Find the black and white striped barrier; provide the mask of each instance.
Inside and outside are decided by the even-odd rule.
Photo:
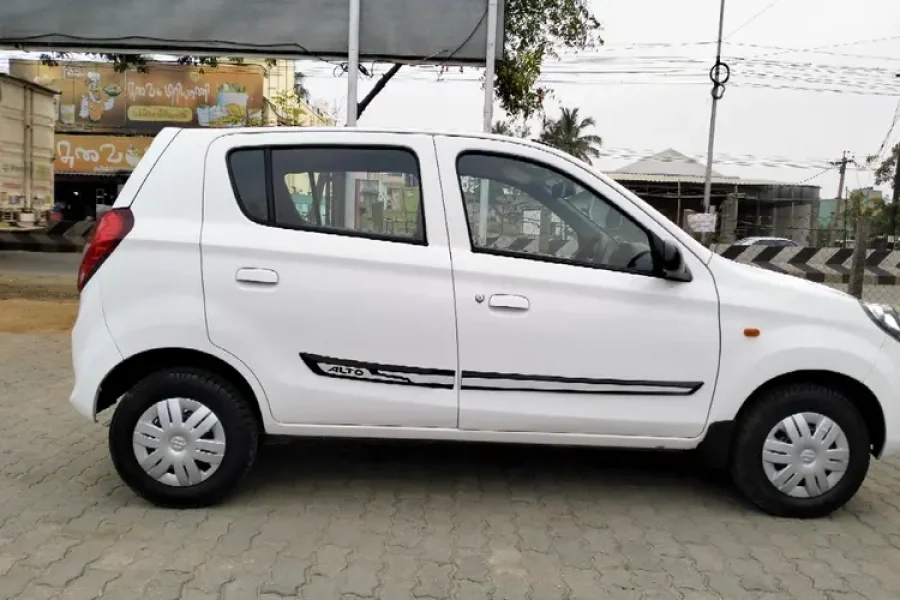
[[[821,283],[841,284],[849,282],[853,252],[852,248],[775,247],[769,246],[752,246],[714,245],[713,250],[724,257],[739,262]],[[900,251],[880,250],[867,250],[864,271],[864,283],[871,285],[900,285]]]
[[[64,221],[52,223],[46,228],[26,231],[0,231],[0,251],[62,252],[78,253],[82,251],[96,223],[92,221]]]

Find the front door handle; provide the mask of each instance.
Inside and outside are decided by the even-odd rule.
[[[242,268],[237,271],[235,278],[237,282],[269,285],[276,285],[280,279],[277,272],[270,269],[256,268]]]
[[[527,311],[530,307],[530,301],[525,297],[520,295],[508,294],[498,294],[490,296],[489,305],[492,308],[497,308],[513,310]]]

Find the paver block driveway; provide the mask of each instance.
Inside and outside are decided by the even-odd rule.
[[[129,599],[363,598],[500,599],[586,598],[871,599],[900,598],[900,461],[874,462],[870,478],[848,508],[820,521],[775,520],[746,506],[726,483],[694,470],[689,457],[587,450],[460,445],[301,441],[266,445],[250,478],[227,504],[212,509],[180,512],[157,509],[136,498],[117,478],[107,454],[105,423],[94,426],[75,413],[66,402],[72,381],[68,337],[51,335],[0,335],[0,598],[116,598]]]

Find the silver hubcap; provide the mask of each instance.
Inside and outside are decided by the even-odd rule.
[[[225,432],[219,420],[213,412],[199,401],[182,398],[172,398],[158,402],[143,413],[136,424],[133,436],[133,450],[140,466],[153,479],[170,486],[186,486],[195,485],[209,478],[219,467],[224,457],[226,447]]]
[[[787,495],[798,498],[814,498],[828,491],[838,483],[848,468],[850,454],[849,447],[845,434],[837,424],[826,416],[816,413],[797,413],[779,422],[769,433],[765,441],[762,453],[762,460],[765,473],[773,485]]]

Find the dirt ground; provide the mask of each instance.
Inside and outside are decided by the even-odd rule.
[[[0,333],[30,333],[63,332],[70,331],[74,324],[78,309],[78,300],[36,300],[20,298],[16,299],[0,299]]]
[[[77,302],[78,294],[74,275],[66,274],[23,273],[7,271],[8,272],[0,272],[0,300],[17,299],[46,300],[69,300]]]
[[[78,305],[78,294],[72,277],[53,274],[0,273],[0,333],[20,333],[63,332],[71,330],[77,315]]]

